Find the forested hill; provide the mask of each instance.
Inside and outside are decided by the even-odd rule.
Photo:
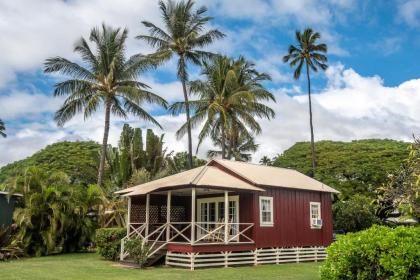
[[[4,182],[7,178],[11,178],[22,172],[25,168],[35,166],[48,172],[59,171],[65,172],[70,178],[83,184],[87,184],[96,183],[97,169],[99,158],[100,145],[92,141],[82,141],[80,142],[60,142],[48,146],[25,159],[14,162],[5,166],[0,169],[0,183]]]
[[[357,140],[350,142],[321,141],[316,142],[317,166],[315,178],[335,188],[341,192],[344,197],[348,197],[355,193],[372,194],[372,191],[385,182],[387,178],[387,174],[396,170],[408,155],[408,147],[409,143],[392,140]],[[311,168],[310,142],[299,142],[287,150],[280,156],[276,158],[273,164],[274,166],[292,168],[306,174],[310,174]]]

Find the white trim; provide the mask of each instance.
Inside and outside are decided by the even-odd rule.
[[[313,206],[317,206],[318,208],[318,219],[322,221],[321,206],[321,202],[310,202],[309,216],[310,220],[310,225],[311,229],[321,229],[323,225],[319,226],[314,225],[312,215],[312,208]]]
[[[259,209],[260,223],[260,227],[273,227],[274,225],[274,218],[273,211],[274,213],[273,197],[263,196],[259,196]],[[262,200],[266,200],[270,201],[270,216],[271,222],[263,222],[262,219]]]
[[[222,196],[214,197],[203,198],[197,199],[197,205],[196,203],[197,211],[197,222],[202,223],[207,222],[201,220],[201,204],[204,203],[215,203],[215,207],[216,223],[219,216],[219,212],[218,205],[219,202],[224,202],[226,197]],[[236,223],[239,223],[239,197],[240,196],[237,195],[233,196],[228,196],[228,198],[229,202],[234,201],[236,205],[236,215],[235,220],[236,218]],[[198,230],[197,234],[199,238],[203,236],[203,235],[200,230],[199,232]],[[226,204],[225,207],[229,209],[229,203],[226,207]],[[226,218],[225,216],[225,220],[227,220]]]
[[[166,264],[170,266],[190,268],[191,270],[202,267],[228,267],[240,265],[251,265],[274,264],[288,263],[311,262],[318,262],[326,259],[327,254],[324,246],[316,246],[314,247],[262,248],[258,248],[254,250],[233,252],[231,251],[225,251],[210,253],[180,253],[168,251],[166,254]]]

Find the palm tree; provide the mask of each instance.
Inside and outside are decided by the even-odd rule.
[[[252,160],[252,153],[257,151],[259,145],[255,143],[254,138],[247,133],[236,133],[234,143],[232,147],[226,147],[231,151],[229,159],[233,158],[237,161],[243,161],[247,162]],[[207,154],[208,158],[213,158],[217,156],[222,156],[223,152],[220,150],[209,150]],[[223,147],[219,137],[219,139],[213,139],[214,145],[218,147]]]
[[[8,137],[7,136],[5,132],[6,128],[4,123],[0,118],[0,135],[4,137]]]
[[[270,166],[272,164],[272,160],[267,156],[263,156],[260,160],[259,163],[262,165]]]
[[[310,27],[301,32],[297,30],[295,34],[297,42],[297,45],[290,45],[288,49],[288,54],[283,57],[283,62],[288,63],[292,67],[296,67],[294,73],[294,79],[299,79],[304,63],[306,68],[306,73],[308,85],[309,113],[310,120],[311,142],[312,168],[312,176],[315,176],[316,161],[314,137],[312,117],[311,90],[310,70],[317,72],[319,68],[326,70],[328,66],[327,63],[327,58],[325,54],[327,53],[327,45],[323,43],[318,44],[317,42],[321,37],[320,33],[314,32]]]
[[[63,106],[55,113],[55,120],[59,126],[62,126],[78,113],[83,112],[85,120],[102,107],[105,109],[105,122],[97,184],[102,185],[111,114],[125,118],[130,114],[144,120],[149,121],[160,127],[157,121],[141,107],[142,102],[154,103],[166,107],[166,101],[148,90],[149,86],[136,80],[138,74],[156,66],[155,61],[143,55],[135,55],[126,60],[125,55],[125,42],[127,38],[127,29],[114,29],[103,24],[101,28],[95,28],[91,30],[89,40],[97,47],[93,52],[86,40],[82,38],[76,43],[74,51],[79,53],[86,67],[60,57],[46,59],[44,71],[48,73],[57,72],[71,77],[71,79],[55,84],[54,96],[67,96]]]
[[[203,62],[202,73],[205,77],[205,80],[201,80],[193,81],[189,83],[191,93],[198,96],[197,100],[189,101],[190,107],[194,110],[194,114],[190,120],[191,127],[196,127],[204,121],[204,125],[199,135],[199,142],[197,146],[197,150],[205,138],[210,136],[215,141],[220,143],[222,158],[231,158],[237,145],[238,135],[250,138],[251,136],[250,130],[257,134],[261,132],[261,128],[255,117],[271,119],[276,115],[273,110],[261,102],[270,100],[275,101],[274,96],[262,86],[261,82],[270,79],[269,75],[257,72],[252,64],[242,57],[237,60],[231,59],[225,56],[216,56],[210,60]],[[186,102],[178,102],[169,107],[173,114],[183,112],[186,108]],[[189,127],[187,122],[176,132],[180,136],[184,135]]]
[[[190,118],[190,109],[188,99],[187,85],[188,78],[187,63],[190,62],[196,65],[200,65],[202,59],[211,57],[214,54],[202,50],[202,48],[210,44],[216,40],[224,37],[225,35],[215,28],[204,32],[205,25],[213,18],[204,15],[208,9],[204,6],[197,9],[193,10],[195,2],[192,0],[175,2],[171,0],[164,2],[159,0],[159,5],[164,25],[163,29],[150,22],[146,21],[141,22],[149,31],[149,35],[140,35],[136,37],[149,43],[152,47],[156,48],[155,56],[161,61],[169,60],[174,55],[178,55],[178,66],[177,75],[182,84],[185,106],[185,110],[187,122],[188,144],[188,160],[189,168],[193,168],[192,142]]]

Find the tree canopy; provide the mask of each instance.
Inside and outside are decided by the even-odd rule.
[[[92,141],[70,142],[65,141],[50,145],[30,156],[25,159],[14,162],[5,166],[0,169],[0,183],[2,183],[9,178],[12,178],[22,173],[27,167],[37,166],[38,168],[50,173],[57,171],[63,172],[68,175],[71,182],[76,182],[84,185],[93,184],[96,182],[97,171],[99,160],[100,145]]]
[[[364,194],[370,196],[374,196],[373,191],[387,181],[387,174],[391,173],[398,169],[403,161],[408,155],[408,149],[409,143],[392,140],[356,140],[349,142],[322,141],[316,142],[317,148],[317,159],[318,157],[317,172],[315,178],[341,192],[341,198],[346,199],[356,193]],[[299,142],[294,145],[276,158],[275,159],[273,165],[280,167],[293,168],[307,175],[311,174],[311,162],[310,143],[306,142]]]

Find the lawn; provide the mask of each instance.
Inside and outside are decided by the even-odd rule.
[[[216,279],[262,279],[266,280],[275,279],[292,279],[294,280],[319,279],[319,264],[315,263],[271,265],[263,265],[255,267],[221,268],[203,269],[192,271],[187,269],[165,268],[161,267],[157,268],[148,268],[144,270],[123,268],[116,263],[101,260],[99,256],[92,253],[86,254],[73,254],[54,256],[35,258],[31,258],[4,263],[0,263],[0,279],[29,279],[34,280],[41,279],[45,280],[52,279],[99,279],[103,280],[110,279],[134,279],[139,280],[143,279],[152,280],[157,279],[161,280]]]

